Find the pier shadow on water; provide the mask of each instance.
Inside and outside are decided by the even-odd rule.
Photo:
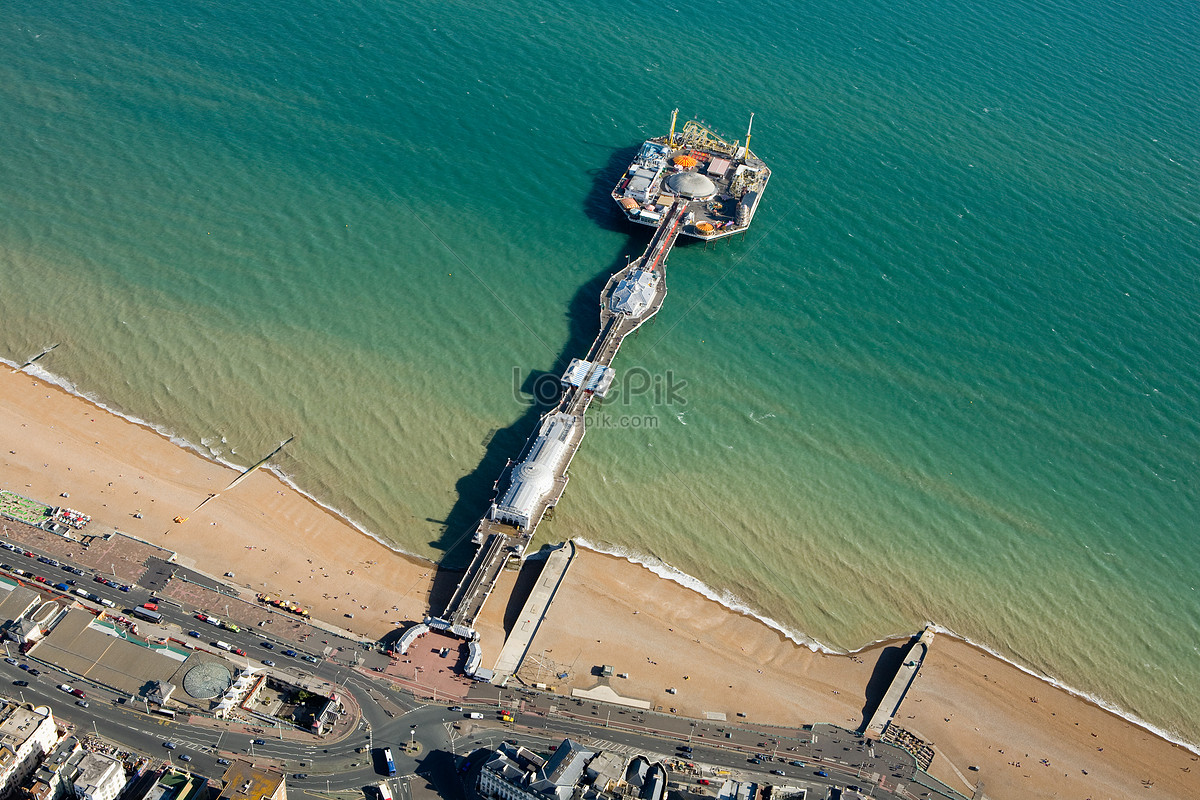
[[[652,234],[650,229],[630,224],[616,208],[610,196],[611,188],[638,148],[615,150],[605,167],[593,171],[593,185],[583,203],[587,216],[600,227],[630,234],[625,247],[580,287],[567,308],[568,336],[557,356],[543,370],[531,369],[520,387],[522,396],[530,403],[513,423],[490,433],[483,439],[484,455],[474,469],[456,483],[457,500],[444,520],[428,520],[442,526],[441,536],[429,544],[443,553],[435,572],[430,605],[432,612],[440,613],[450,599],[475,551],[471,536],[497,492],[504,490],[509,460],[517,461],[541,416],[556,405],[560,397],[559,378],[574,357],[585,357],[599,330],[599,297],[609,277],[626,264],[626,255],[634,259],[643,252]],[[509,387],[497,386],[495,391],[506,392]],[[507,626],[511,610],[505,614]]]

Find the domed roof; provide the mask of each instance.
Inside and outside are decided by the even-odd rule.
[[[670,175],[666,180],[666,184],[675,194],[692,199],[708,198],[716,194],[716,185],[707,177],[695,172],[685,171]]]

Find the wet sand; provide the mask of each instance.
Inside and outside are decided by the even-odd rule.
[[[393,552],[262,470],[225,493],[236,472],[181,448],[155,432],[108,413],[45,382],[4,367],[0,375],[0,486],[48,503],[63,503],[93,516],[87,534],[115,528],[178,553],[180,562],[217,576],[229,571],[246,590],[266,590],[309,607],[316,617],[376,639],[427,612],[434,566]],[[825,721],[856,729],[867,710],[867,689],[877,662],[895,643],[878,644],[850,656],[823,655],[796,645],[766,626],[629,562],[583,550],[575,561],[529,651],[545,661],[546,679],[563,692],[596,684],[591,667],[608,663],[629,677],[610,681],[619,692],[692,717],[719,710],[735,721],[739,711],[754,723],[790,725]],[[897,721],[937,747],[932,774],[969,795],[974,782],[983,780],[987,797],[1124,798],[1152,791],[1158,797],[1200,797],[1200,757],[963,642],[939,635]],[[485,652],[494,659],[503,637],[504,605],[516,574],[506,574],[480,620]],[[565,670],[572,674],[565,682],[550,675]],[[221,496],[195,510],[213,492]]]

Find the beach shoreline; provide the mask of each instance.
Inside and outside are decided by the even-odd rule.
[[[128,419],[57,381],[5,368],[0,378],[0,432],[6,443],[0,487],[52,504],[64,492],[67,504],[92,516],[94,529],[115,529],[178,553],[180,562],[214,575],[233,573],[232,583],[300,602],[316,617],[373,640],[389,635],[429,611],[436,565],[389,546],[270,471],[260,470],[226,493],[241,469],[219,462],[147,422]],[[627,555],[608,554],[585,543],[529,649],[569,657],[572,679],[557,688],[561,692],[592,685],[591,665],[614,662],[629,678],[620,682],[624,692],[694,717],[720,710],[764,724],[831,723],[854,729],[865,723],[865,691],[881,658],[908,637],[872,642],[850,653],[837,653],[747,609],[731,608],[719,593],[666,566],[658,570]],[[1159,794],[1200,797],[1200,766],[1194,749],[1104,706],[1103,702],[1014,664],[986,647],[941,631],[916,681],[897,721],[935,745],[938,752],[930,774],[969,794],[963,770],[979,765],[991,797],[1020,796],[1032,787],[1071,797],[1085,777],[1089,796],[1127,796],[1152,779]],[[497,654],[504,637],[504,595],[513,582],[505,579],[480,621],[485,653]],[[1004,760],[1014,742],[1031,742],[1020,751],[1040,754],[1051,764],[1068,764],[1076,773],[1010,767]],[[1098,760],[1076,726],[1103,738],[1110,755]]]

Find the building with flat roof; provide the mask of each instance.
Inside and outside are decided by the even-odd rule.
[[[287,800],[285,778],[283,771],[263,767],[259,767],[247,761],[238,759],[232,762],[227,768],[222,778],[225,784],[217,800]]]
[[[76,800],[115,800],[125,786],[127,782],[122,762],[106,754],[80,750],[68,763],[68,772]]]
[[[35,770],[45,754],[51,751],[58,737],[51,710],[45,706],[35,707],[6,700],[0,711],[0,798],[6,797]]]

